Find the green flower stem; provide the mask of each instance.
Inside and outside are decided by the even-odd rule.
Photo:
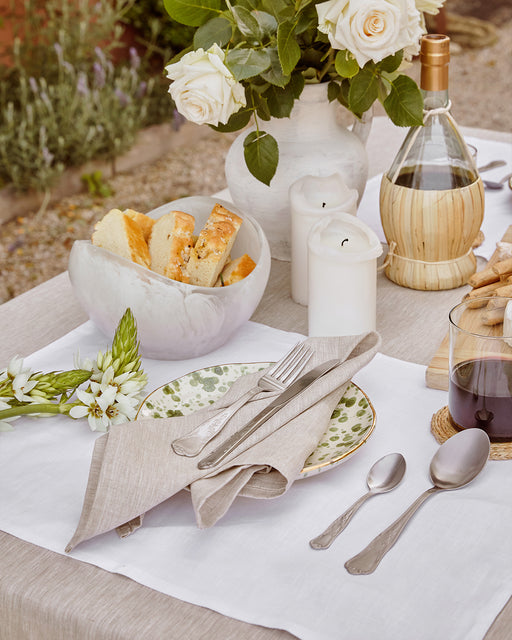
[[[334,50],[330,49],[327,57],[327,61],[323,67],[320,71],[318,75],[318,82],[322,82],[322,81],[324,77],[334,65],[334,57],[335,59]]]
[[[14,407],[0,411],[0,420],[22,415],[37,414],[69,414],[72,407],[77,405],[75,404],[30,404]]]

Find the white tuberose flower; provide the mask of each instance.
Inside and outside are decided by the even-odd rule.
[[[90,427],[92,431],[106,431],[111,423],[107,413],[110,406],[114,403],[117,390],[113,387],[102,388],[100,384],[93,382],[91,384],[91,391],[78,390],[76,395],[83,404],[73,407],[70,411],[70,416],[74,418],[79,418],[87,416]]]
[[[179,61],[166,67],[168,78],[174,81],[170,86],[169,91],[176,105],[177,110],[189,121],[199,124],[225,124],[233,113],[237,112],[241,107],[246,105],[244,89],[224,63],[225,55],[219,45],[215,44],[206,51],[201,48],[184,55]]]
[[[31,402],[33,399],[28,395],[32,389],[36,386],[37,381],[28,381],[32,373],[30,368],[23,368],[23,359],[15,355],[11,360],[7,368],[0,373],[0,381],[10,379],[14,397],[20,402]]]
[[[110,425],[125,422],[133,419],[137,413],[135,408],[138,403],[136,398],[120,393],[117,385],[94,382],[90,382],[90,391],[77,390],[77,397],[83,403],[74,407],[70,410],[70,416],[74,418],[81,418],[87,416],[90,427],[92,431],[107,431]]]
[[[404,48],[407,55],[411,55],[419,49],[419,40],[422,33],[421,17],[413,0],[329,0],[316,6],[319,19],[318,30],[328,35],[332,48],[350,51],[361,68],[370,60],[376,63]]]

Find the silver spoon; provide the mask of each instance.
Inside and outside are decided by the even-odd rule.
[[[324,532],[310,541],[310,546],[314,549],[327,549],[338,536],[346,527],[356,512],[365,501],[373,495],[389,491],[396,487],[401,481],[404,475],[406,468],[406,463],[404,457],[398,453],[392,453],[381,458],[373,464],[367,475],[367,483],[369,491],[360,498],[348,509],[340,516],[328,526]]]
[[[484,186],[492,190],[498,190],[503,189],[506,182],[512,177],[512,173],[508,174],[498,181],[483,180],[482,183],[483,181]]]
[[[371,541],[367,547],[345,563],[345,567],[349,573],[358,575],[371,573],[375,570],[386,553],[395,543],[411,517],[429,496],[439,491],[457,489],[467,484],[477,476],[486,464],[490,451],[490,442],[486,433],[480,429],[473,428],[459,432],[446,441],[438,450],[431,461],[430,474],[434,486],[426,491],[392,524]]]
[[[479,173],[486,171],[506,165],[506,161],[502,160],[494,160],[482,166],[477,169]]]

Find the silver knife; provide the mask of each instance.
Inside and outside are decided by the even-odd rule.
[[[314,368],[300,377],[276,398],[264,409],[240,429],[233,434],[217,447],[207,456],[198,462],[198,468],[202,470],[211,468],[217,465],[239,445],[253,433],[267,420],[296,396],[308,387],[319,378],[337,366],[342,362],[338,359],[334,359],[323,363]]]

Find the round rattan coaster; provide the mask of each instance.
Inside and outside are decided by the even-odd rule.
[[[451,422],[447,405],[434,414],[431,421],[431,430],[437,441],[441,444],[457,432]],[[490,459],[495,460],[508,460],[512,459],[512,442],[491,442]]]

